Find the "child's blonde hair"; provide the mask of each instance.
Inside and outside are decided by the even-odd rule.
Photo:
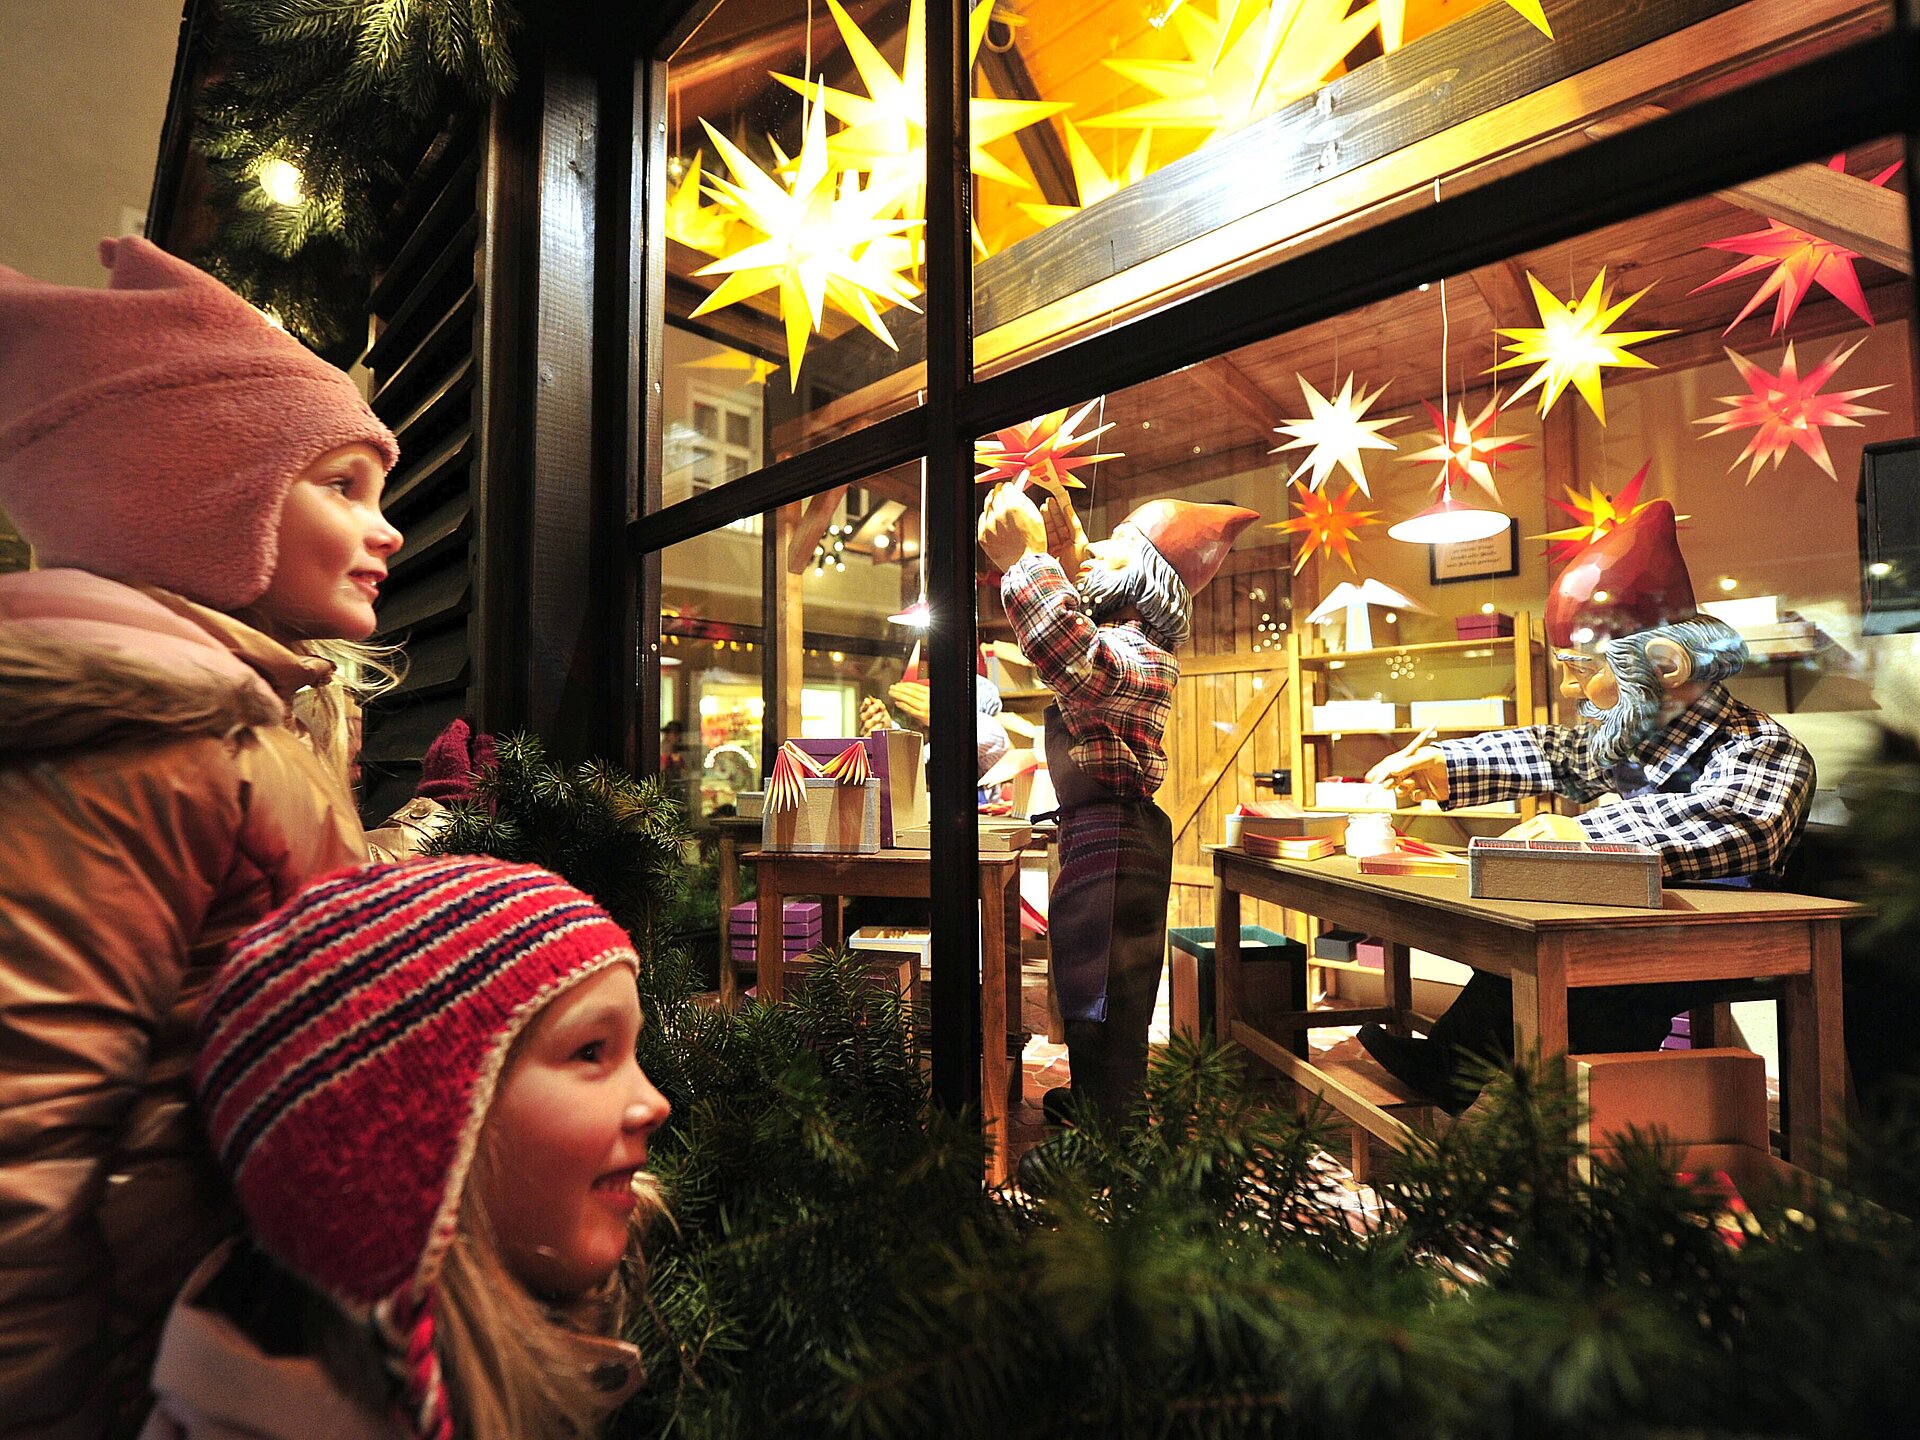
[[[335,666],[332,684],[311,686],[297,694],[292,705],[295,720],[307,733],[321,760],[347,784],[360,746],[360,719],[364,705],[401,684],[406,672],[406,660],[399,645],[377,645],[341,639],[309,639],[291,645],[296,652],[330,661]]]

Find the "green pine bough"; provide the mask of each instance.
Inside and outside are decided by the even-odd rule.
[[[201,95],[194,140],[207,165],[215,234],[194,258],[307,342],[324,349],[354,338],[364,319],[378,228],[424,144],[456,108],[506,94],[516,81],[511,42],[520,22],[512,5],[491,0],[218,0],[212,48],[220,67]],[[298,191],[269,195],[261,176],[276,161],[292,167]]]
[[[693,1437],[1314,1437],[1319,1440],[1660,1436],[1850,1436],[1910,1434],[1920,1410],[1920,1238],[1905,1214],[1920,1167],[1920,1090],[1908,1090],[1855,1166],[1859,1191],[1747,1197],[1753,1209],[1734,1238],[1652,1142],[1581,1178],[1572,1163],[1575,1104],[1559,1067],[1524,1066],[1492,1082],[1478,1114],[1400,1158],[1379,1185],[1383,1208],[1363,1209],[1327,1176],[1322,1116],[1298,1116],[1246,1077],[1236,1052],[1176,1039],[1152,1067],[1145,1101],[1129,1127],[1065,1132],[1026,1171],[1032,1194],[986,1192],[978,1129],[933,1107],[913,1009],[847,955],[829,955],[789,1003],[726,1014],[696,1000],[691,967],[661,938],[687,833],[671,794],[605,766],[558,767],[527,737],[513,737],[440,846],[549,865],[597,896],[637,937],[648,1017],[639,1058],[675,1108],[652,1153],[673,1213],[648,1236],[645,1295],[632,1332],[647,1361],[647,1384],[612,1423],[615,1438]],[[1920,812],[1909,807],[1905,843],[1920,839]]]

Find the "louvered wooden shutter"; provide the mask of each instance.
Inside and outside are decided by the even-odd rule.
[[[389,225],[388,256],[370,303],[378,334],[364,361],[373,378],[373,408],[398,436],[403,458],[386,485],[385,511],[406,538],[393,560],[379,609],[381,643],[404,642],[409,671],[402,685],[369,707],[361,755],[363,813],[375,824],[412,794],[425,746],[450,720],[470,711],[475,649],[473,589],[476,495],[474,398],[477,348],[480,143],[477,125],[465,122],[449,127],[429,150]]]

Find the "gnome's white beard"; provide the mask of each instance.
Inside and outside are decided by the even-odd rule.
[[[1590,754],[1599,766],[1609,767],[1627,758],[1655,733],[1667,698],[1655,668],[1647,658],[1644,645],[1637,636],[1609,643],[1605,655],[1619,691],[1617,702],[1606,710],[1587,700],[1580,705],[1580,716],[1597,727],[1589,741]]]
[[[1097,623],[1106,623],[1130,606],[1139,612],[1142,623],[1157,643],[1171,652],[1184,644],[1191,634],[1192,598],[1183,581],[1151,542],[1141,537],[1133,563],[1120,572],[1096,567],[1076,584],[1087,613]]]

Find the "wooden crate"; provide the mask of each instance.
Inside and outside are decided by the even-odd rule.
[[[1479,898],[1660,909],[1663,903],[1659,852],[1646,846],[1574,841],[1517,840],[1473,836],[1469,845],[1469,896]]]

